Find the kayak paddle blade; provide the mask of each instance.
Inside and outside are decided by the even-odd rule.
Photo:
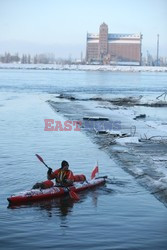
[[[42,157],[37,154],[35,154],[38,159],[43,163],[45,162],[43,160]]]
[[[78,194],[73,191],[69,191],[69,194],[72,199],[76,200],[80,200],[79,196],[78,195]]]

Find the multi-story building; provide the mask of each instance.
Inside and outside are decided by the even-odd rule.
[[[108,33],[108,26],[104,23],[100,25],[99,34],[97,34],[87,33],[87,40],[86,59],[87,63],[93,63],[114,64],[128,64],[141,65],[141,55],[142,35],[140,34],[118,34]]]

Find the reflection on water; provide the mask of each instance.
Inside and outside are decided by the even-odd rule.
[[[28,204],[20,205],[9,205],[8,207],[9,209],[36,208],[42,211],[45,211],[48,217],[53,217],[54,215],[58,216],[65,217],[70,214],[71,214],[75,205],[75,204],[80,203],[80,204],[84,202],[87,198],[88,197],[90,197],[92,201],[92,205],[95,207],[97,206],[98,198],[99,195],[105,194],[105,192],[109,193],[113,192],[113,190],[104,186],[100,187],[97,187],[93,188],[90,190],[86,190],[83,192],[78,194],[80,198],[79,202],[73,199],[69,196],[68,195],[60,197],[61,198],[56,198],[45,200],[30,202]]]
[[[56,214],[61,216],[64,217],[68,215],[68,214],[72,212],[72,209],[74,205],[75,201],[73,200],[69,197],[64,197],[60,198],[57,198],[45,200],[38,201],[29,203],[25,205],[9,205],[8,208],[10,209],[14,209],[31,208],[37,208],[42,211],[46,211],[46,214],[49,216],[47,217],[51,217],[53,216],[55,211],[56,211]]]
[[[62,218],[67,216],[68,214],[72,213],[72,210],[75,202],[69,197],[61,197],[63,198],[59,198],[47,201],[41,201],[41,202],[34,205],[34,207],[36,207],[40,209],[42,211],[46,211],[47,216],[49,217],[53,217],[56,210],[56,215],[58,215],[62,217]]]

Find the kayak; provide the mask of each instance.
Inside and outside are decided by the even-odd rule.
[[[102,176],[104,177],[100,177],[92,179],[89,181],[79,182],[75,182],[73,186],[66,188],[68,187],[62,187],[54,186],[50,188],[44,189],[33,189],[17,193],[12,195],[8,198],[7,199],[9,203],[9,205],[13,205],[26,204],[37,201],[49,199],[63,196],[67,194],[69,194],[70,191],[77,192],[75,193],[81,192],[85,190],[91,189],[105,184],[107,176]]]

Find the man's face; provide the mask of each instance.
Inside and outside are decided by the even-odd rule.
[[[67,165],[66,165],[61,169],[65,171],[66,170],[68,170],[69,166]]]

